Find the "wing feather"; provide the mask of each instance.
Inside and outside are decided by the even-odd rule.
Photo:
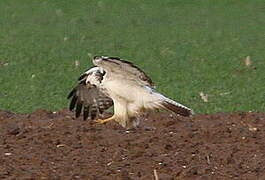
[[[76,108],[76,117],[77,119],[80,115],[82,110],[83,102],[81,101],[77,101]]]
[[[95,119],[97,115],[98,109],[97,111],[97,107],[94,103],[94,105],[92,105],[91,112],[91,119]]]
[[[84,106],[83,115],[83,119],[86,120],[89,116],[89,106]]]
[[[88,80],[86,83],[86,79],[93,74],[89,74],[81,75],[79,83],[69,94],[67,98],[69,99],[71,98],[70,104],[69,107],[70,111],[75,109],[75,115],[77,119],[81,114],[83,111],[83,119],[86,120],[87,118],[94,119],[100,114],[101,114],[106,110],[113,106],[113,102],[111,98],[108,97],[103,93],[95,86],[91,84]]]
[[[72,110],[74,109],[77,101],[77,96],[76,95],[72,97],[70,104],[69,109]],[[70,95],[70,97],[71,97],[71,96]]]
[[[132,63],[126,60],[122,60],[122,59],[116,57],[112,57],[96,56],[93,61],[94,65],[101,67],[109,72],[116,72],[114,73],[119,74],[122,76],[127,77],[125,78],[135,79],[137,80],[144,85],[151,87],[155,86],[154,85],[153,82],[149,76],[142,70],[138,67]]]

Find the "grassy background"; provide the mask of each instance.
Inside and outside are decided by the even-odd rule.
[[[198,113],[230,112],[237,111],[265,111],[265,3],[261,0],[162,0],[145,1],[141,0],[100,0],[67,0],[63,1],[59,0],[0,0],[0,108],[17,112],[30,112],[40,108],[52,110],[58,110],[68,106],[67,95],[75,83],[78,76],[91,65],[91,57],[98,55],[117,56],[131,61],[138,65],[152,77],[159,91],[174,99],[191,107]],[[249,55],[253,65],[247,67],[241,60]],[[200,91],[208,95],[208,102],[204,102],[199,95]],[[76,67],[74,61],[80,61],[80,66]]]

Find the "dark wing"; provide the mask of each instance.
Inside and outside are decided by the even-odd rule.
[[[83,110],[83,118],[85,121],[88,117],[93,120],[94,119],[100,114],[101,114],[106,110],[112,106],[113,106],[113,102],[111,98],[108,97],[103,93],[94,85],[90,84],[90,83],[85,81],[86,77],[84,75],[80,77],[81,80],[77,86],[70,92],[67,98],[70,99],[71,97],[71,100],[69,108],[70,110],[74,110],[75,108],[75,115],[77,119],[80,115]],[[85,77],[81,78],[83,76]]]
[[[125,76],[128,77],[128,75],[137,79],[143,83],[145,85],[150,86],[148,87],[153,87],[154,85],[150,77],[143,71],[132,63],[128,61],[115,57],[107,57],[101,56],[97,56],[95,57],[94,58],[93,63],[97,66],[101,67],[106,70],[118,72],[119,74],[123,74],[123,72]],[[97,60],[101,60],[102,61],[97,61]]]

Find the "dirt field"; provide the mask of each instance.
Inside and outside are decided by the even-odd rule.
[[[174,117],[168,113],[154,113],[142,121],[142,128],[127,131],[114,122],[102,125],[80,119],[74,119],[73,114],[66,109],[55,113],[44,110],[39,110],[31,114],[16,114],[0,110],[0,179],[40,179],[57,180],[80,179],[103,180],[107,179],[122,180],[154,180],[156,174],[159,180],[211,180],[240,179],[251,180],[257,179],[261,180],[265,179],[265,113],[235,113],[231,114],[221,113],[210,115],[196,115],[192,118]]]

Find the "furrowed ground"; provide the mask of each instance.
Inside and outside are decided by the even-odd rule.
[[[73,114],[66,109],[55,113],[44,110],[39,110],[30,114],[18,114],[2,111],[0,113],[0,179],[55,179],[59,180],[72,179],[107,180],[112,179],[119,180],[147,180],[154,179],[154,170],[160,180],[195,180],[213,180],[220,179],[224,180],[239,179],[252,180],[265,179],[265,130],[265,113],[220,113],[209,115],[196,115],[191,118],[175,117],[167,113],[154,113],[142,121],[142,128],[126,131],[114,122],[103,125],[95,124],[91,122],[73,118]]]

